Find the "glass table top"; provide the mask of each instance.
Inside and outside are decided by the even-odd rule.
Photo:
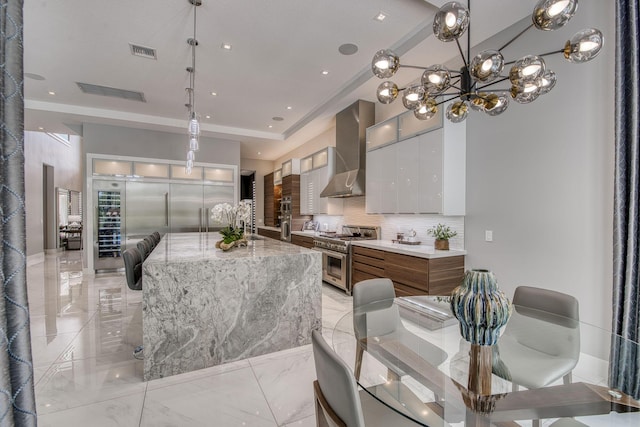
[[[333,349],[353,370],[359,385],[376,399],[420,425],[431,426],[449,425],[514,427],[534,419],[550,420],[576,418],[586,425],[619,426],[640,426],[640,402],[608,386],[609,360],[612,338],[640,355],[639,343],[626,341],[592,325],[523,307],[516,306],[496,345],[492,346],[474,346],[461,338],[458,321],[452,316],[447,298],[424,296],[378,301],[347,314],[335,326],[332,338]]]

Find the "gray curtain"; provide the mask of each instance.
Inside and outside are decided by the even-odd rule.
[[[23,45],[23,0],[0,0],[0,180],[0,236],[2,243],[0,276],[3,286],[0,307],[0,426],[37,426],[35,403],[26,280],[26,257],[24,191],[24,149]]]
[[[631,395],[636,399],[640,399],[640,354],[637,344],[640,340],[640,287],[638,271],[640,252],[639,196],[640,190],[640,101],[639,92],[640,86],[638,0],[617,0],[616,7],[616,135],[615,148],[616,152],[614,210],[614,279],[613,302],[613,331],[616,335],[612,342],[610,372],[610,386]]]

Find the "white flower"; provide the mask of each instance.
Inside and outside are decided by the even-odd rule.
[[[242,222],[246,222],[249,220],[251,213],[251,204],[242,200],[237,206],[232,206],[227,203],[216,204],[211,210],[211,219],[216,222],[225,224],[232,227],[240,226]]]

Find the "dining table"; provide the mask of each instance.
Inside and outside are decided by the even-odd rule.
[[[421,426],[480,426],[513,427],[531,425],[532,420],[541,420],[544,426],[640,426],[640,403],[637,399],[609,386],[611,343],[624,346],[632,354],[640,354],[640,345],[617,336],[606,330],[588,323],[514,305],[508,322],[494,345],[482,346],[471,344],[462,338],[459,321],[452,315],[449,297],[418,296],[380,300],[357,308],[342,317],[334,327],[331,340],[334,351],[352,368],[359,386],[382,404]]]

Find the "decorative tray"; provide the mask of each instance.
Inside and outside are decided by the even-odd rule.
[[[392,240],[392,243],[397,243],[407,245],[420,245],[421,243],[421,241],[415,241],[397,240]]]

